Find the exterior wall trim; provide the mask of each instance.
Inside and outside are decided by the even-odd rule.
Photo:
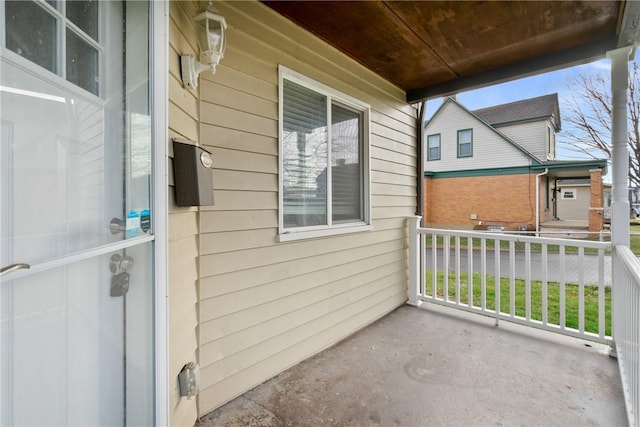
[[[574,163],[554,164],[553,162],[545,163],[538,165],[533,165],[532,168],[537,171],[542,171],[546,168],[548,168],[550,173],[557,172],[584,171],[584,175],[582,177],[572,176],[571,179],[580,178],[589,178],[594,166],[598,169],[603,170],[606,166],[606,160],[602,160],[600,161],[578,161]],[[606,174],[604,170],[602,174]]]
[[[562,164],[550,163],[533,164],[529,166],[512,167],[502,168],[495,168],[466,170],[444,171],[439,172],[427,171],[424,173],[424,177],[431,178],[441,178],[464,177],[500,175],[516,174],[535,173],[542,171],[547,167],[550,173],[558,171],[573,171],[584,170],[588,167],[589,172],[601,168],[606,166],[606,160],[596,160],[594,161],[588,161],[566,162]],[[589,178],[589,175],[585,175],[584,178]]]
[[[444,178],[465,177],[488,176],[522,174],[530,174],[535,172],[531,166],[523,166],[521,167],[498,168],[486,169],[464,170],[436,172],[425,172],[424,176],[428,178]]]

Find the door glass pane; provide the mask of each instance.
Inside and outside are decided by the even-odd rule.
[[[95,40],[98,41],[98,1],[94,0],[87,0],[83,1],[77,0],[75,1],[71,1],[66,4],[66,16],[76,25]]]
[[[1,367],[2,425],[36,425],[40,426],[83,425],[124,425],[125,416],[128,425],[153,425],[153,296],[151,260],[151,243],[136,247],[10,281],[0,281],[2,301],[0,343]],[[112,286],[116,273],[111,273],[112,256],[131,258],[128,293],[113,296]]]
[[[294,83],[284,80],[283,91],[283,166],[283,188],[284,222],[285,227],[294,227],[323,225],[327,224],[327,146],[327,101],[326,97]]]
[[[104,78],[109,89],[101,100],[71,86],[63,87],[48,73],[25,73],[23,67],[5,56],[0,59],[0,110],[3,129],[1,166],[4,171],[11,171],[10,179],[3,179],[3,200],[1,218],[13,218],[10,224],[3,223],[3,240],[5,248],[0,255],[2,265],[19,262],[36,263],[125,239],[151,233],[150,222],[151,124],[149,104],[148,73],[147,2],[105,2],[111,16],[117,17],[109,25],[109,39],[104,52],[108,60]],[[127,233],[127,218],[132,212],[131,228]],[[136,28],[137,32],[124,30],[125,25]],[[123,72],[125,60],[130,66]],[[95,72],[91,72],[95,89]]]
[[[83,40],[71,30],[67,29],[66,34],[66,76],[67,80],[92,93],[98,95],[99,86],[98,63],[98,51]]]
[[[152,132],[151,123],[151,111],[149,91],[149,55],[140,55],[140,52],[148,52],[148,27],[144,19],[131,19],[126,21],[126,73],[125,90],[127,94],[127,104],[125,110],[127,114],[126,125],[128,137],[124,161],[128,179],[126,183],[127,191],[127,216],[135,215],[142,221],[140,229],[130,230],[130,234],[139,235],[145,232],[150,232],[148,226],[151,185]],[[144,2],[126,2],[126,16],[131,17],[145,17],[148,12],[148,4]]]
[[[10,183],[6,184],[6,192],[3,196],[2,217],[12,217],[11,228],[3,238],[9,239],[11,250],[0,255],[2,265],[18,262],[34,263],[118,240],[118,237],[108,232],[108,223],[103,216],[105,175],[104,117],[101,105],[77,96],[42,78],[23,72],[21,68],[3,60],[0,68],[3,90],[0,94],[0,108],[2,119],[11,130],[7,138],[2,140],[3,150],[2,167],[12,172]]]
[[[331,160],[332,168],[332,218],[334,223],[359,221],[364,219],[362,209],[363,204],[362,195],[362,168],[361,155],[362,135],[362,113],[336,105],[332,105],[332,156]]]
[[[31,1],[5,1],[6,47],[12,51],[52,72],[57,72],[56,60],[57,54],[56,19],[35,3]]]

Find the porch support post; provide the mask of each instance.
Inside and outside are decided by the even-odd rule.
[[[612,186],[611,227],[613,246],[618,244],[629,246],[630,238],[628,187],[627,183],[629,168],[629,162],[627,134],[627,102],[628,80],[628,64],[631,47],[626,47],[607,52],[607,57],[611,59],[612,122],[611,142]]]
[[[608,52],[607,57],[611,59],[611,82],[612,104],[611,145],[612,187],[611,224],[611,241],[613,246],[619,245],[630,246],[630,226],[629,221],[630,207],[628,197],[628,180],[629,162],[627,132],[627,102],[628,80],[628,64],[631,47],[625,47]],[[622,325],[620,317],[622,302],[620,293],[615,291],[615,284],[624,282],[623,270],[619,265],[620,261],[613,250],[612,265],[612,340],[609,353],[611,357],[616,357],[616,345],[617,325]]]
[[[592,169],[590,172],[590,202],[588,222],[589,232],[598,232],[602,231],[604,222],[603,193],[602,192],[602,169]]]
[[[409,265],[408,284],[408,299],[407,304],[415,306],[419,306],[423,303],[418,298],[421,286],[421,264],[420,259],[422,252],[420,246],[420,234],[417,232],[422,218],[421,216],[414,216],[407,219],[408,225],[408,244],[409,254],[408,261]]]

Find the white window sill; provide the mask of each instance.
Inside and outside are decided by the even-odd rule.
[[[373,225],[367,224],[360,225],[353,225],[331,228],[302,231],[286,231],[278,235],[278,241],[283,242],[324,237],[353,233],[368,231],[373,230]]]

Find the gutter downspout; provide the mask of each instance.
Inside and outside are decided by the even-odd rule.
[[[418,173],[416,185],[417,199],[416,216],[424,217],[423,213],[424,211],[424,169],[423,146],[424,120],[426,110],[427,102],[426,100],[421,102],[418,109],[417,132],[417,169]]]
[[[544,172],[541,173],[536,175],[536,237],[539,237],[539,233],[540,225],[539,226],[540,212],[539,208],[540,204],[540,177],[544,176],[544,175],[548,174],[548,168],[545,168]]]

